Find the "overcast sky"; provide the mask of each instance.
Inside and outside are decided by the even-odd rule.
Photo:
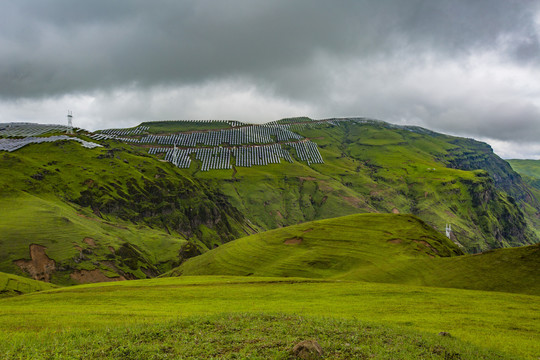
[[[46,123],[65,123],[67,109],[74,111],[74,125],[91,130],[103,128],[131,126],[143,121],[169,119],[233,119],[259,123],[286,117],[306,115],[315,118],[354,116],[375,118],[395,123],[420,125],[436,131],[476,138],[490,143],[498,154],[506,158],[540,158],[540,0],[338,0],[150,1],[0,0],[0,122],[23,121]]]

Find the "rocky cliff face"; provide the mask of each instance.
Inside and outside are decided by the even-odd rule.
[[[127,190],[118,184],[96,179],[86,180],[86,190],[81,191],[80,196],[73,201],[84,207],[91,207],[96,214],[107,214],[135,222],[140,222],[170,230],[183,234],[188,238],[195,237],[202,241],[208,248],[227,242],[246,234],[243,230],[244,217],[237,209],[233,207],[221,193],[215,189],[206,188],[201,185],[180,176],[172,177],[163,174],[153,181],[147,179],[142,183],[138,182],[133,179],[128,180],[126,184]],[[201,225],[213,230],[218,238],[210,239],[204,237],[200,229]]]
[[[540,205],[537,199],[533,196],[520,175],[513,170],[509,163],[497,156],[488,144],[471,139],[457,138],[449,142],[459,147],[449,150],[442,160],[447,163],[449,167],[462,170],[485,170],[491,177],[496,188],[505,192],[518,201],[524,201],[540,209]]]
[[[472,181],[462,180],[470,195],[472,207],[470,213],[471,219],[480,229],[484,235],[484,240],[490,249],[513,246],[521,246],[525,244],[532,244],[538,241],[537,237],[528,226],[523,212],[513,198],[500,191],[496,188],[494,180],[493,180],[487,172],[479,174],[479,178],[483,181]],[[471,252],[477,252],[484,249],[476,248]]]

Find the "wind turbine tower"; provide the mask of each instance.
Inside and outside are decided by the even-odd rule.
[[[69,134],[73,134],[73,130],[72,119],[73,118],[72,111],[68,110],[67,119],[68,123],[68,127],[67,132]]]

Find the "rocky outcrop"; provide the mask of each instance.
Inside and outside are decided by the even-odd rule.
[[[166,176],[161,176],[151,179],[145,179],[143,184],[132,179],[122,186],[113,182],[99,184],[97,180],[85,181],[86,189],[80,192],[80,197],[73,201],[79,205],[91,207],[93,211],[102,214],[109,214],[123,219],[146,224],[176,231],[189,237],[198,237],[204,244],[206,240],[201,236],[199,228],[203,225],[214,230],[222,243],[230,241],[245,234],[241,230],[242,225],[232,225],[245,223],[245,218],[237,209],[232,206],[224,195],[214,188],[208,188],[201,184],[196,184],[194,180],[183,179],[179,177],[173,179]],[[212,244],[205,243],[210,248]]]
[[[496,189],[493,179],[486,173],[479,173],[477,177],[474,181],[462,180],[468,191],[472,201],[471,216],[473,221],[482,231],[485,235],[485,241],[490,249],[511,246],[521,246],[525,244],[535,244],[538,240],[534,233],[528,228],[524,214],[513,198],[506,195]],[[474,252],[483,250],[479,248]]]
[[[81,284],[90,283],[103,282],[107,282],[127,280],[123,276],[113,277],[108,277],[102,273],[98,268],[93,270],[78,270],[70,274],[71,279]]]
[[[470,139],[457,138],[449,143],[459,146],[449,150],[443,161],[451,168],[470,171],[471,170],[485,170],[493,180],[495,186],[498,190],[502,190],[518,201],[524,201],[540,209],[540,205],[531,193],[520,175],[513,170],[509,163],[497,156],[489,145],[485,143]]]
[[[29,249],[31,260],[20,259],[13,262],[23,271],[29,274],[33,279],[47,282],[51,282],[51,275],[55,272],[56,268],[55,261],[49,258],[45,253],[46,247],[36,244],[31,244]]]

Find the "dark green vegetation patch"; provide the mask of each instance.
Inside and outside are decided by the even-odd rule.
[[[140,151],[118,143],[113,147],[86,150],[76,143],[63,141],[49,144],[31,145],[12,153],[0,153],[0,271],[10,272],[60,284],[67,284],[153,277],[179,265],[185,256],[191,256],[248,233],[243,215],[233,207],[217,188],[210,188],[195,179],[185,177],[169,164],[160,162]]]
[[[44,282],[32,280],[24,277],[18,276],[12,274],[0,273],[0,297],[4,297],[23,294],[32,292],[37,291],[47,290],[55,288],[55,286]]]

